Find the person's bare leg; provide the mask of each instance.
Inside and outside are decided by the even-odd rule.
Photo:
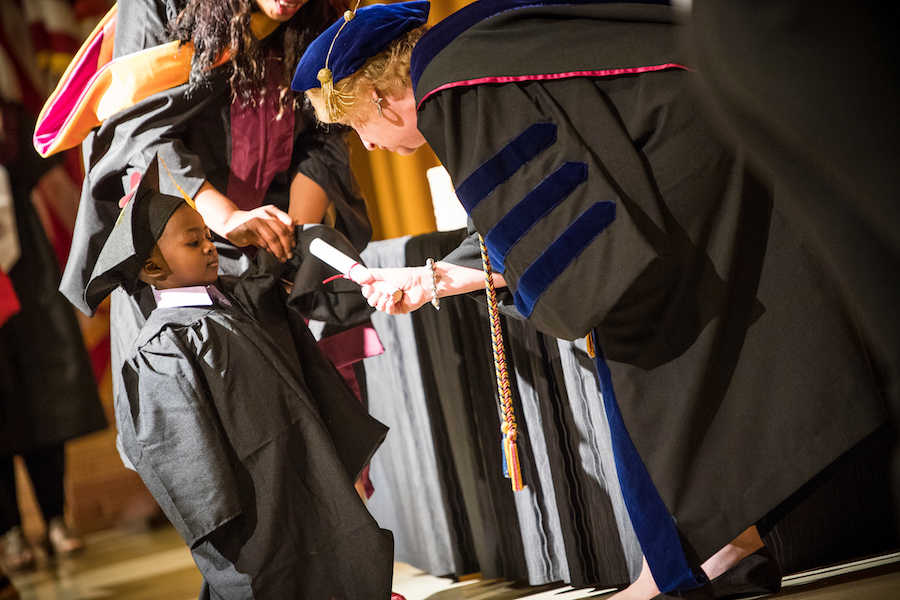
[[[660,592],[654,580],[646,559],[644,557],[641,571],[637,579],[624,589],[613,595],[609,600],[649,600],[657,596]]]
[[[720,575],[764,545],[755,526],[751,526],[701,565],[702,569],[710,580]],[[636,580],[627,587],[609,598],[609,600],[650,600],[660,593],[651,573],[646,558],[644,558],[641,572]]]
[[[732,567],[738,562],[764,546],[763,542],[755,525],[746,530],[702,564],[702,568],[710,580],[714,579]]]

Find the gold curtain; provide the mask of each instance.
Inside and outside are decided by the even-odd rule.
[[[351,134],[351,163],[368,204],[374,230],[373,239],[379,240],[431,232],[436,229],[429,188],[425,170],[440,164],[433,152],[427,145],[420,148],[411,156],[403,156],[383,150],[366,151],[355,134]],[[432,0],[428,24],[433,25],[473,0]],[[364,0],[363,5],[375,3],[371,0]]]

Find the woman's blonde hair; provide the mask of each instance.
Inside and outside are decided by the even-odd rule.
[[[390,96],[398,94],[411,85],[410,62],[412,51],[419,38],[428,30],[429,26],[424,25],[406,33],[392,41],[386,48],[366,62],[363,67],[334,85],[333,90],[336,100],[332,105],[332,111],[327,108],[322,88],[318,87],[307,90],[306,94],[315,110],[317,118],[323,123],[331,123],[343,120],[351,122],[369,118],[376,109],[370,97],[373,88],[383,95]]]

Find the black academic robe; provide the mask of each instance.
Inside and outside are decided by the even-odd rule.
[[[31,194],[39,179],[59,161],[42,159],[31,145],[30,134],[34,126],[34,119],[21,105],[3,104],[5,143],[0,155],[9,175],[21,255],[9,273],[22,308],[0,328],[0,458],[59,444],[107,428],[107,422],[89,355],[75,314],[64,296],[59,293],[60,267],[40,218],[31,200]]]
[[[205,581],[201,598],[222,599],[283,598],[367,600],[390,597],[393,558],[391,533],[379,528],[356,493],[353,482],[383,439],[387,429],[365,412],[299,319],[292,322],[294,344],[280,345],[257,319],[267,306],[261,299],[279,279],[278,264],[272,272],[250,274],[238,282],[220,280],[233,304],[156,309],[151,313],[122,371],[114,408],[124,451],[161,507],[189,546]]]
[[[484,235],[494,267],[510,285],[502,301],[544,333],[572,340],[594,330],[599,352],[598,373],[614,438],[619,477],[642,548],[662,590],[702,584],[699,563],[758,521],[883,422],[883,408],[867,355],[853,321],[834,298],[831,283],[773,204],[773,191],[711,130],[692,95],[692,74],[677,49],[679,29],[669,6],[622,3],[534,3],[507,0],[472,4],[434,27],[417,44],[411,61],[419,128],[449,172],[474,229]],[[445,260],[480,269],[476,239],[471,238]],[[683,555],[671,551],[681,543]]]
[[[750,5],[716,0],[693,1],[686,40],[696,59],[704,100],[724,132],[745,148],[756,164],[770,173],[787,191],[777,199],[792,225],[807,239],[837,279],[844,297],[855,309],[885,373],[885,383],[895,429],[900,432],[900,225],[900,202],[896,201],[900,178],[900,118],[900,47],[896,34],[900,13],[896,2],[829,0],[815,5],[794,1]],[[900,442],[895,442],[893,472],[895,518],[900,522]]]
[[[226,196],[232,181],[233,150],[247,141],[232,138],[234,110],[229,81],[232,69],[227,65],[214,69],[203,86],[190,92],[186,83],[151,96],[107,118],[82,144],[86,174],[70,254],[60,288],[74,305],[87,314],[93,313],[82,296],[98,255],[119,213],[118,201],[130,187],[131,172],[143,170],[158,152],[175,183],[192,198],[206,180]],[[276,134],[277,128],[262,124],[242,130],[259,133],[259,150],[276,146],[291,156],[286,168],[275,174],[257,205],[272,204],[283,210],[288,210],[290,185],[295,173],[302,173],[321,186],[332,203],[334,224],[360,251],[370,240],[372,231],[365,204],[351,172],[345,129],[317,127],[311,107],[300,107],[293,113],[293,137],[286,140]],[[166,25],[183,8],[184,0],[132,0],[118,5],[114,58],[129,54],[166,42]],[[241,259],[242,254],[226,241],[220,240],[221,265]],[[278,29],[260,43],[276,55],[281,52]],[[161,180],[162,192],[178,196],[181,192],[166,175]],[[244,194],[232,198],[239,207],[246,208]],[[263,163],[283,156],[268,156]],[[240,273],[233,269],[224,272]]]
[[[900,118],[900,78],[898,74],[900,47],[894,34],[900,18],[897,4],[840,0],[817,3],[814,11],[805,2],[779,2],[757,7],[715,0],[705,0],[692,2],[687,40],[697,63],[704,100],[722,128],[788,191],[777,200],[793,224],[810,242],[840,283],[841,291],[856,308],[865,331],[874,340],[888,375],[888,389],[900,416],[900,284],[900,205],[895,198],[900,181]]]

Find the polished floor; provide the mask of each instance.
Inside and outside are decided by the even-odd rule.
[[[187,549],[173,529],[168,526],[148,531],[118,529],[86,536],[86,549],[76,557],[53,560],[40,555],[37,566],[33,571],[11,574],[24,600],[191,600],[196,598],[201,579]],[[783,591],[768,598],[789,598],[796,600],[900,600],[900,552],[865,560],[785,577]],[[532,600],[576,600],[608,597],[614,590],[585,589],[575,590],[567,586],[530,587],[501,581],[485,581],[474,578],[459,582],[430,575],[403,563],[396,563],[394,577],[394,590],[410,600],[511,600],[521,598]]]

